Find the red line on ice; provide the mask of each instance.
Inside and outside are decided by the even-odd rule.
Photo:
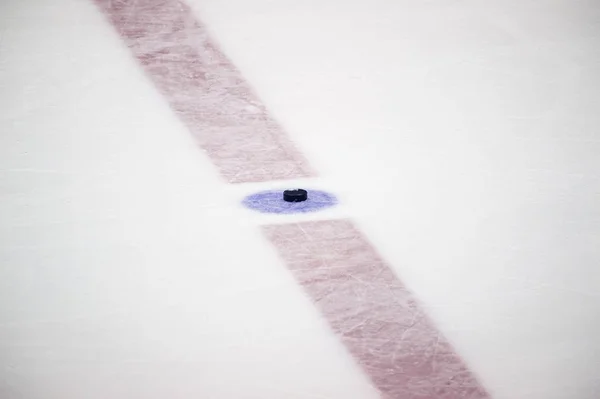
[[[349,220],[328,220],[263,226],[265,234],[278,250],[296,279],[320,310],[330,326],[386,399],[483,399],[489,396],[440,332],[435,327],[422,310],[412,294],[407,290],[356,227]]]
[[[197,21],[187,5],[177,0],[94,0],[108,17],[136,58],[175,112],[185,124],[226,180],[231,183],[256,182],[307,177],[311,176],[312,172],[305,159],[298,151],[250,88],[239,72],[210,39],[204,26]]]
[[[442,335],[429,320],[416,301],[368,242],[349,220],[338,220],[264,226],[265,233],[278,250],[294,275],[358,363],[386,399],[487,399],[488,395]],[[107,15],[150,78],[217,167],[223,177],[230,183],[268,181],[312,176],[312,172],[304,158],[294,147],[278,124],[269,116],[265,107],[256,97],[239,72],[211,41],[206,30],[194,17],[188,6],[177,0],[94,0]]]

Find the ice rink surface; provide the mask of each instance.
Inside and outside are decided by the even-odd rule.
[[[600,395],[600,6],[593,0],[424,1],[360,0],[186,0],[190,15],[211,35],[199,55],[220,49],[240,73],[233,73],[223,60],[201,73],[216,74],[221,86],[243,87],[235,93],[256,105],[238,110],[215,97],[183,93],[198,77],[178,65],[177,92],[155,77],[171,75],[156,70],[176,47],[148,62],[132,44],[142,40],[110,17],[122,4],[137,8],[176,0],[2,0],[0,8],[0,399],[434,399],[433,389],[386,391],[363,361],[376,344],[366,334],[349,345],[334,318],[345,297],[323,305],[294,264],[296,256],[331,256],[316,242],[287,241],[285,226],[321,226],[325,220],[345,232],[360,229],[361,261],[387,264],[393,275],[383,288],[409,290],[434,327],[424,329],[444,337],[487,393],[457,389],[442,399],[598,399]],[[298,186],[324,190],[336,195],[340,205],[308,215],[264,215],[242,207],[242,198],[253,193]],[[343,320],[369,326],[385,317],[393,326],[397,303],[378,308],[356,300]],[[215,122],[232,124],[265,123],[248,136],[239,130],[220,137]],[[420,337],[391,334],[388,344],[409,351]],[[176,37],[194,48],[192,25],[184,25]],[[185,105],[210,103],[210,116]],[[334,280],[325,279],[320,288],[338,293]],[[282,148],[291,156],[273,160],[271,152]],[[165,21],[148,19],[147,25],[162,30]],[[331,238],[323,237],[343,247],[344,234]],[[269,137],[286,139],[273,148]],[[356,262],[351,249],[343,262]],[[271,119],[246,117],[265,112]]]

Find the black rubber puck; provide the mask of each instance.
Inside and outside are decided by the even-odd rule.
[[[289,202],[301,202],[306,201],[308,197],[307,192],[306,190],[302,189],[294,189],[290,190],[285,190],[283,193],[283,197],[284,201]]]

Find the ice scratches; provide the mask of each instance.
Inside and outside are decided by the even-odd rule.
[[[402,284],[369,243],[349,220],[331,220],[263,226],[265,234],[275,246],[297,280],[312,299],[332,329],[338,336],[384,398],[392,399],[488,399],[488,395],[450,345],[426,316],[413,296]]]
[[[231,183],[256,182],[307,177],[314,175],[306,161],[256,96],[239,72],[210,39],[205,28],[197,21],[187,5],[177,0],[93,0],[106,14],[136,58],[182,122],[186,125],[201,148],[205,150],[224,178]]]

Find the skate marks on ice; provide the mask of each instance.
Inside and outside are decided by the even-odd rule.
[[[264,232],[277,249],[295,277],[359,365],[385,399],[490,399],[487,394],[448,343],[427,318],[412,295],[404,287],[351,222],[342,220],[263,226]],[[106,15],[152,82],[228,183],[261,182],[310,177],[315,175],[302,154],[296,149],[283,130],[270,115],[239,72],[210,39],[204,26],[196,20],[188,6],[179,0],[93,0]]]
[[[195,18],[190,8],[179,0],[93,0],[109,19],[146,73],[173,110],[189,130],[200,147],[204,150],[225,180],[230,183],[258,182],[309,177],[315,175],[303,156],[294,146],[281,127],[270,115],[237,69],[217,47],[208,35],[206,28]]]
[[[263,226],[263,231],[329,325],[385,399],[489,399],[488,395],[451,346],[423,312],[415,298],[403,285],[350,220],[327,220]]]

